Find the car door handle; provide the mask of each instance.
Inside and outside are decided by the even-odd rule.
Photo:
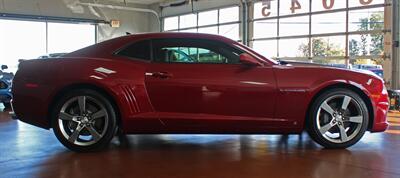
[[[144,75],[154,77],[156,78],[167,79],[172,77],[173,75],[167,72],[146,72],[146,74]]]

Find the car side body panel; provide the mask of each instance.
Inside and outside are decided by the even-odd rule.
[[[265,66],[252,67],[234,66],[227,67],[223,65],[219,67],[203,65],[204,68],[199,69],[200,74],[194,72],[194,67],[187,67],[183,64],[165,64],[161,66],[150,62],[114,55],[115,51],[133,42],[143,39],[160,38],[164,37],[197,38],[218,40],[233,46],[240,44],[224,38],[211,35],[203,35],[166,33],[168,34],[152,34],[124,37],[98,44],[66,55],[62,58],[22,62],[14,80],[13,91],[14,97],[13,106],[18,118],[23,121],[44,128],[50,128],[51,110],[57,98],[64,90],[83,85],[92,86],[108,94],[118,109],[121,121],[120,126],[125,133],[298,133],[303,130],[308,108],[317,94],[325,88],[340,83],[356,87],[365,93],[371,99],[374,122],[371,131],[382,131],[387,128],[386,117],[388,103],[381,80],[375,77],[347,70],[322,67],[279,65],[272,61],[268,61],[255,54],[253,56],[259,59]],[[172,70],[173,80],[149,78],[148,73],[163,72],[167,68]],[[241,46],[245,52],[250,54],[254,53],[251,49]],[[230,80],[226,73],[231,73],[236,78]],[[166,90],[157,90],[161,87]]]

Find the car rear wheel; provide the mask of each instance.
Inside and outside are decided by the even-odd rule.
[[[307,126],[308,132],[312,139],[326,148],[346,148],[353,145],[359,141],[366,131],[368,124],[369,118],[367,106],[361,97],[356,93],[347,89],[334,89],[325,92],[316,99],[311,108]]]
[[[108,99],[99,93],[93,90],[83,89],[75,90],[63,96],[57,103],[53,113],[52,127],[56,136],[62,144],[73,151],[84,152],[96,151],[107,146],[113,137],[116,130],[116,117],[114,109],[112,105]]]

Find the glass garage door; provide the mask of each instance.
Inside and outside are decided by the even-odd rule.
[[[28,59],[35,58],[42,55],[46,54],[46,24],[43,22],[19,21],[13,20],[0,20],[0,65],[8,65],[10,71],[16,72],[17,67],[18,63],[18,59]]]
[[[240,27],[239,6],[232,6],[234,7],[219,8],[219,9],[203,11],[180,15],[178,16],[173,16],[164,18],[163,24],[163,31],[182,32],[193,32],[213,34],[218,34],[237,41],[240,41]]]
[[[0,65],[8,65],[8,71],[15,72],[17,69],[19,59],[34,59],[40,56],[52,53],[67,53],[96,43],[95,25],[87,24],[56,23],[48,22],[27,21],[17,20],[8,20],[0,19]]]
[[[93,44],[95,43],[95,25],[79,24],[57,23],[48,23],[48,53],[60,53],[71,52]]]
[[[372,67],[378,70],[385,66],[385,59],[389,59],[391,46],[390,41],[391,1],[386,0],[264,0],[253,3],[253,14],[251,22],[253,29],[250,35],[252,47],[263,55],[277,59],[303,61],[326,64],[337,67],[350,68],[361,68]],[[388,82],[391,73],[387,70],[386,75],[378,74]]]

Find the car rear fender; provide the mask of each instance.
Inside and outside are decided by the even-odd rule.
[[[78,63],[65,64],[60,73],[68,73],[68,76],[63,76],[63,82],[54,91],[51,95],[52,100],[51,103],[56,102],[59,97],[64,93],[72,89],[83,88],[87,88],[96,90],[108,97],[113,103],[119,113],[120,123],[123,126],[124,121],[131,118],[140,113],[153,111],[152,107],[148,98],[144,83],[144,73],[145,69],[142,64],[137,66],[135,62],[114,60],[113,61],[100,59],[80,59],[79,66],[75,65]],[[68,72],[70,71],[78,71],[76,72]],[[49,108],[51,111],[51,107],[52,103]]]

